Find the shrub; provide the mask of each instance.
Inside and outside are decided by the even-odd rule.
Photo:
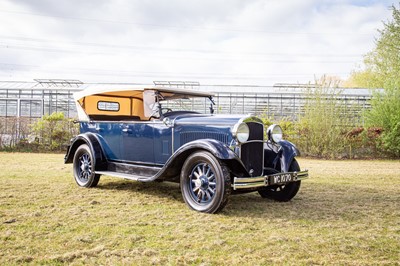
[[[64,113],[57,112],[49,115],[45,115],[40,119],[35,122],[32,126],[32,133],[34,134],[40,150],[51,151],[62,151],[73,136],[77,134],[78,129],[79,128],[72,123],[71,119],[65,118]]]
[[[346,128],[349,123],[344,111],[345,106],[343,102],[339,101],[337,96],[342,92],[338,89],[327,86],[321,85],[315,88],[309,89],[307,98],[304,109],[304,113],[301,117],[297,126],[299,135],[298,145],[304,153],[311,156],[324,157],[338,157],[346,151],[347,140],[344,136],[346,133]]]
[[[382,133],[382,128],[374,127],[366,128],[359,126],[353,128],[345,134],[346,141],[348,148],[348,158],[369,158],[384,157],[385,155],[381,153],[382,149],[379,148],[381,144],[380,138]]]
[[[365,112],[365,118],[367,126],[377,128],[381,128],[382,133],[380,135],[379,140],[381,144],[380,149],[391,156],[400,157],[400,89],[394,88],[386,88],[384,92],[375,92],[371,102],[371,109]]]
[[[263,122],[265,129],[267,129],[270,125],[274,124],[278,124],[282,128],[283,132],[283,137],[288,140],[291,141],[296,138],[297,134],[296,133],[295,123],[291,121],[287,120],[274,121],[274,119],[269,117],[268,117],[264,114],[259,117]],[[267,138],[266,134],[265,137],[266,138]],[[265,134],[267,133],[265,132],[264,132]]]

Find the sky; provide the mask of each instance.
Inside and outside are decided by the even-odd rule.
[[[206,85],[236,84],[271,85],[278,83],[310,83],[324,75],[347,79],[352,70],[362,67],[363,56],[374,48],[375,39],[379,36],[378,29],[382,29],[383,23],[391,18],[391,5],[397,2],[382,0],[245,0],[71,0],[65,1],[43,0],[0,0],[0,81],[31,81],[35,79],[72,79],[84,82],[148,83],[155,81],[194,81]]]

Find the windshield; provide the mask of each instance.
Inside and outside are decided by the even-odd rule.
[[[190,93],[184,93],[186,94],[178,93],[165,92],[153,91],[145,91],[144,100],[145,104],[145,108],[149,114],[151,113],[150,117],[159,118],[179,113],[186,112],[204,114],[209,114],[214,112],[213,106],[214,102],[211,96],[190,95]]]
[[[165,108],[170,109],[173,111],[192,111],[200,113],[210,113],[210,105],[211,103],[209,98],[201,97],[194,97],[192,98],[184,98],[178,99],[164,100],[160,101],[160,103],[163,109]]]

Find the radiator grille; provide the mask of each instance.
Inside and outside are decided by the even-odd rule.
[[[248,171],[253,170],[253,176],[261,176],[263,173],[263,163],[264,145],[263,141],[264,131],[264,127],[261,123],[249,122],[247,124],[250,131],[249,142],[241,145],[241,159]],[[250,142],[255,141],[257,142]]]
[[[228,144],[228,134],[224,133],[217,132],[199,131],[188,131],[180,134],[180,141],[181,145],[182,145],[191,141],[197,140],[200,139],[214,139],[222,142],[226,144]]]

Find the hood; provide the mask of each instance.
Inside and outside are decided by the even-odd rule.
[[[239,120],[248,118],[251,116],[247,115],[224,115],[212,114],[214,115],[208,114],[182,114],[174,117],[170,117],[170,118],[174,123],[175,124],[179,125],[180,124],[188,124],[211,125],[215,124],[222,125],[230,125],[232,126],[236,124]]]

